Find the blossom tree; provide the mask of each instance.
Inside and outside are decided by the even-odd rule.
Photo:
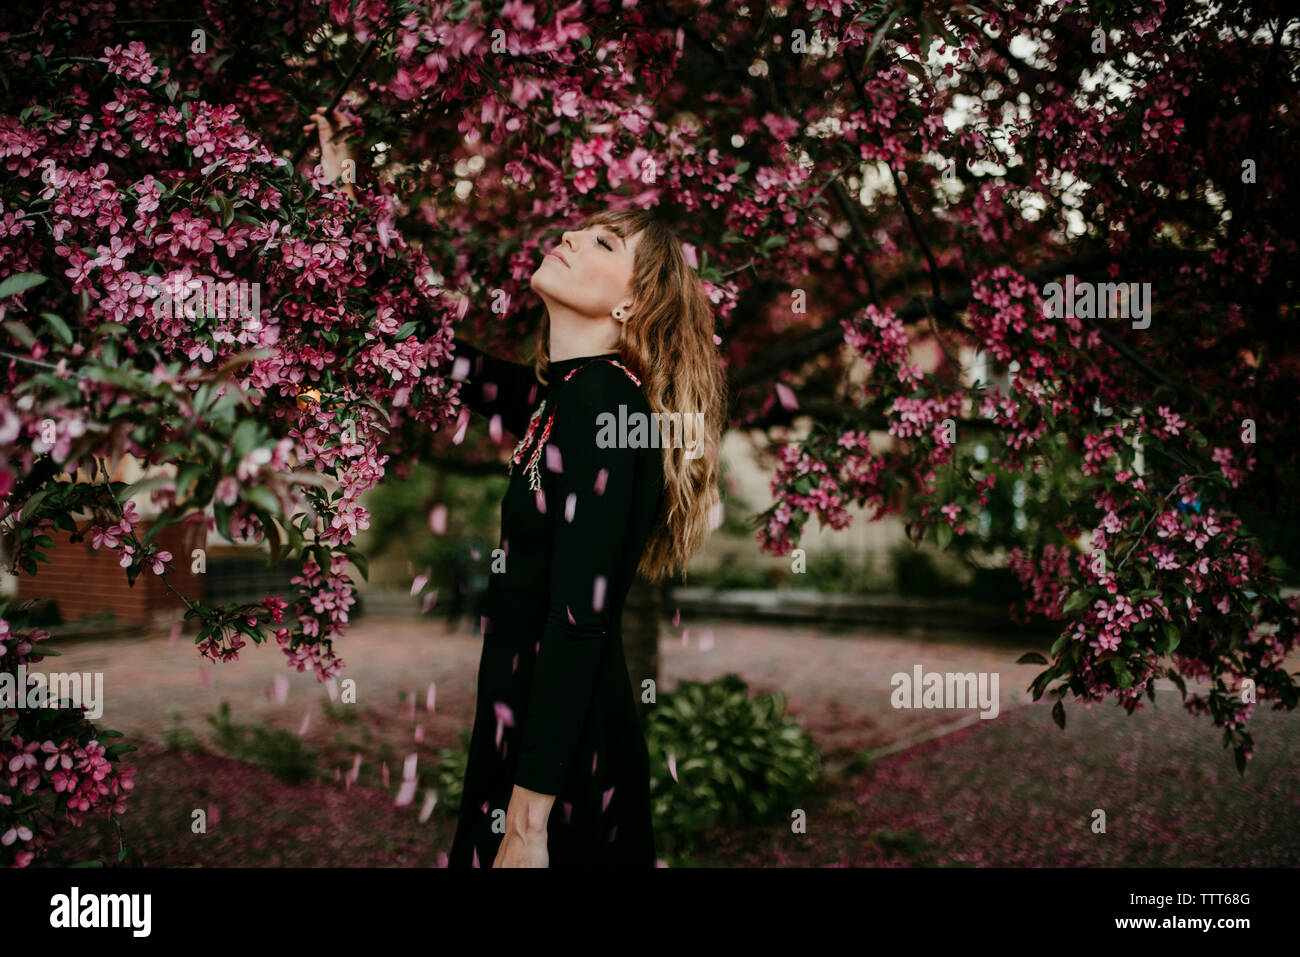
[[[1281,594],[1282,573],[1295,565],[1295,321],[1287,292],[1296,250],[1284,164],[1295,120],[1291,21],[1265,4],[1046,3],[1032,12],[922,3],[653,3],[306,2],[252,11],[231,0],[127,3],[53,4],[33,21],[0,14],[6,52],[0,120],[0,362],[0,510],[7,560],[19,574],[37,574],[57,528],[120,553],[126,579],[168,573],[178,559],[152,544],[157,529],[188,521],[304,560],[292,594],[218,608],[186,595],[200,653],[216,661],[273,636],[293,666],[327,680],[343,666],[332,644],[346,633],[364,492],[423,457],[492,459],[505,437],[470,443],[450,358],[456,325],[502,353],[536,326],[526,287],[542,250],[584,212],[607,205],[654,207],[674,223],[717,310],[734,399],[731,427],[776,434],[799,415],[814,421],[806,437],[774,441],[773,505],[755,523],[760,548],[789,554],[809,518],[843,529],[854,505],[904,517],[914,538],[1004,562],[1025,584],[1023,611],[1061,621],[1033,694],[1085,700],[1112,698],[1134,712],[1159,676],[1207,682],[1186,704],[1211,716],[1243,770],[1254,741],[1245,726],[1257,696],[1293,709],[1298,690],[1280,663],[1297,641],[1298,602]],[[0,855],[29,864],[61,820],[120,805],[130,783],[90,722],[44,710],[4,712],[0,736]],[[342,89],[360,166],[328,184],[319,165],[293,166],[305,116]],[[38,658],[43,632],[0,608],[0,657],[6,671]],[[106,464],[127,453],[166,472],[131,487],[109,482]],[[148,493],[161,519],[141,535],[131,498]],[[1018,529],[997,516],[1014,489],[1029,525]],[[944,358],[927,370],[918,355],[933,346]]]

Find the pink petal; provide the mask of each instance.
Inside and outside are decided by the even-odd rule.
[[[576,503],[576,493],[571,493],[566,497],[565,510],[565,518],[567,522],[572,522]]]
[[[563,472],[561,454],[559,448],[549,443],[545,448],[546,462],[547,469],[552,472],[559,473]]]
[[[680,783],[678,779],[675,755],[671,754],[668,757],[668,766],[670,773],[674,780],[676,782]]]
[[[798,410],[798,404],[795,396],[793,392],[788,386],[783,383],[777,382],[775,386],[778,398],[784,408],[790,411]]]
[[[463,441],[468,425],[470,417],[470,411],[467,407],[462,409],[458,419],[457,430],[453,436],[453,444],[459,445]]]
[[[608,478],[608,469],[602,468],[598,473],[594,485],[594,489],[598,495],[603,495]]]
[[[431,530],[436,534],[444,534],[446,529],[446,524],[447,510],[445,504],[439,504],[432,509],[429,517]]]
[[[603,609],[603,605],[605,596],[606,580],[605,576],[597,576],[594,581],[592,606],[594,611],[599,612]]]
[[[410,594],[413,597],[419,594],[429,579],[429,576],[423,574],[415,577],[412,583]]]
[[[602,798],[602,812],[606,811],[616,788],[612,787],[605,791]]]

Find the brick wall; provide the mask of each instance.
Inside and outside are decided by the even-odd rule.
[[[118,623],[151,624],[180,620],[187,607],[150,568],[140,572],[133,585],[128,585],[126,569],[119,565],[122,553],[105,547],[95,550],[88,539],[78,543],[69,543],[69,533],[60,529],[52,529],[47,532],[57,543],[48,553],[53,561],[39,563],[37,575],[18,575],[18,601],[49,597],[56,600],[65,622],[74,622],[83,616],[112,611]],[[173,555],[167,582],[190,599],[203,597],[203,576],[190,573],[192,548],[202,547],[203,528],[190,525],[173,525],[158,533],[152,541]],[[143,519],[135,528],[136,535],[141,538],[151,526],[150,520]]]

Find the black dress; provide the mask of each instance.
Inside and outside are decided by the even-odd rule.
[[[504,835],[505,814],[514,785],[557,796],[547,825],[550,867],[654,867],[656,862],[649,790],[649,758],[624,655],[620,622],[625,598],[663,498],[662,450],[630,428],[638,411],[649,420],[650,407],[632,373],[621,366],[617,352],[549,363],[547,387],[538,382],[531,367],[499,359],[456,339],[456,355],[470,360],[459,395],[468,407],[487,417],[499,415],[501,426],[526,444],[516,450],[501,513],[501,542],[491,561],[473,730],[457,830],[449,856],[449,867],[491,867]],[[629,441],[600,448],[597,417],[606,411],[627,424]]]

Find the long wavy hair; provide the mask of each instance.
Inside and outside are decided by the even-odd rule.
[[[635,255],[631,291],[636,308],[621,329],[617,350],[623,363],[639,377],[652,413],[703,414],[704,454],[688,459],[684,443],[661,442],[664,470],[665,496],[636,571],[647,581],[658,582],[672,576],[677,565],[685,579],[687,562],[699,549],[720,515],[719,464],[721,437],[726,406],[726,380],[718,361],[713,310],[695,271],[688,265],[679,239],[666,224],[645,210],[605,210],[587,217],[578,228],[605,227],[624,239],[641,234]],[[538,380],[545,384],[549,358],[550,317],[545,309],[532,359]]]

